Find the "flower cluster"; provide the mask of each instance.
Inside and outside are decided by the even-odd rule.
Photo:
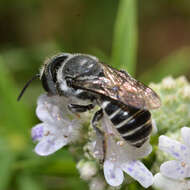
[[[147,142],[140,148],[131,147],[121,136],[111,122],[108,117],[104,116],[101,120],[100,125],[101,133],[93,129],[90,124],[93,112],[89,112],[80,114],[75,114],[69,111],[67,106],[75,100],[61,96],[54,96],[42,95],[38,98],[36,113],[38,117],[42,122],[33,127],[31,133],[33,141],[38,142],[34,150],[38,155],[45,156],[52,154],[63,147],[69,145],[70,150],[78,161],[77,166],[81,178],[89,182],[90,190],[111,190],[110,186],[120,188],[122,184],[126,184],[130,183],[132,178],[139,182],[145,188],[152,186],[157,190],[168,190],[172,189],[181,190],[190,190],[190,128],[186,127],[181,128],[181,126],[188,126],[190,122],[190,85],[184,77],[180,77],[176,80],[171,77],[166,77],[160,84],[152,84],[151,86],[160,96],[162,100],[162,108],[152,111],[152,115],[155,120],[152,121],[153,127],[153,133],[157,133],[151,140],[156,148],[157,137],[159,140],[158,148],[153,150],[152,156],[148,157],[145,162],[150,161],[151,169],[156,174],[153,178],[152,174],[140,160],[147,157],[152,152],[152,146]],[[181,129],[181,138],[180,140],[179,129]],[[158,128],[155,127],[155,121]],[[156,162],[152,157],[156,158]],[[124,177],[125,173],[128,176]]]
[[[184,127],[181,130],[182,138],[184,142],[184,144],[181,143],[177,141],[171,139],[163,135],[159,137],[159,148],[164,151],[168,153],[173,157],[177,159],[177,160],[168,161],[161,165],[160,170],[162,174],[170,178],[175,179],[182,179],[190,177],[190,128]]]
[[[144,144],[141,148],[136,148],[131,146],[124,141],[114,127],[110,121],[107,117],[103,117],[101,125],[104,135],[102,136],[97,134],[93,131],[92,133],[87,132],[85,133],[89,135],[88,139],[93,139],[86,144],[92,144],[87,149],[92,158],[94,158],[94,161],[85,161],[85,155],[83,160],[80,160],[77,166],[81,175],[81,178],[87,180],[91,179],[93,182],[98,179],[97,172],[98,168],[95,161],[103,162],[101,161],[104,160],[103,165],[103,170],[105,178],[108,184],[112,186],[118,186],[122,184],[124,177],[123,172],[129,175],[140,183],[142,186],[147,187],[153,184],[153,176],[152,174],[139,159],[140,159],[148,155],[152,150],[152,148],[148,142]],[[63,97],[56,96],[52,97],[48,97],[47,95],[43,95],[38,98],[37,109],[36,111],[38,118],[43,122],[32,128],[32,139],[35,141],[39,141],[35,148],[35,151],[38,155],[45,156],[49,155],[53,153],[64,146],[83,138],[80,133],[81,125],[80,119],[74,114],[68,111],[67,106],[70,100]]]
[[[175,79],[170,76],[163,79],[160,83],[155,84],[151,83],[150,87],[155,90],[160,97],[162,102],[162,106],[158,109],[152,111],[152,116],[155,120],[158,127],[158,135],[164,134],[170,132],[174,133],[178,131],[183,126],[188,126],[190,123],[190,91],[190,85],[186,78],[183,76],[179,77]]]
[[[143,163],[138,160],[148,155],[152,150],[152,148],[148,142],[144,144],[141,148],[136,148],[131,146],[124,141],[120,136],[107,117],[104,117],[102,121],[102,126],[106,135],[105,137],[106,145],[107,146],[105,152],[105,160],[103,165],[104,173],[105,178],[108,184],[112,186],[117,186],[121,185],[124,179],[123,171],[129,175],[136,180],[143,186],[147,188],[148,187],[153,184],[153,177],[151,172],[145,167]],[[96,144],[100,145],[100,142]],[[102,146],[98,148],[100,149]]]
[[[80,139],[80,130],[81,126],[80,122],[76,117],[75,115],[69,112],[66,106],[68,104],[68,100],[63,97],[60,98],[59,96],[49,97],[47,95],[43,95],[38,98],[36,113],[38,117],[42,122],[43,123],[38,124],[34,127],[32,129],[31,134],[33,141],[37,141],[38,143],[35,148],[35,151],[38,155],[45,156],[49,155],[53,153],[71,142],[74,142]]]
[[[190,177],[190,128],[184,126],[181,130],[181,135],[184,143],[179,142],[175,140],[171,139],[166,136],[163,135],[159,137],[159,148],[163,151],[169,154],[174,158],[177,160],[171,160],[163,163],[160,167],[160,173],[162,174],[157,174],[155,177],[155,186],[156,186],[162,189],[171,189],[172,185],[177,190],[188,190],[190,187],[190,180],[186,179]]]
[[[188,180],[183,179],[179,180],[172,180],[172,179],[162,175],[161,173],[157,173],[154,177],[154,187],[159,190],[173,190],[171,189],[180,190],[189,190],[190,186],[190,181]]]
[[[93,112],[85,113],[80,115],[72,113],[68,109],[68,104],[73,103],[71,99],[58,96],[49,97],[48,95],[43,95],[39,97],[36,112],[38,117],[42,122],[31,129],[32,139],[37,142],[35,151],[38,155],[45,156],[49,155],[60,149],[64,146],[69,145],[70,149],[78,161],[77,165],[81,178],[89,182],[90,190],[101,190],[110,189],[110,186],[120,188],[121,184],[126,184],[131,182],[130,177],[136,180],[145,188],[152,186],[159,190],[169,190],[174,188],[177,190],[190,190],[190,128],[184,127],[181,130],[181,134],[183,143],[171,139],[176,138],[179,140],[179,130],[182,126],[188,126],[190,123],[190,85],[183,76],[175,80],[169,76],[159,84],[152,84],[152,88],[161,96],[162,102],[162,107],[152,112],[152,115],[155,120],[158,127],[157,134],[151,140],[156,148],[157,139],[160,134],[158,148],[154,150],[152,155],[157,161],[153,161],[152,157],[148,157],[145,162],[150,161],[152,171],[157,174],[153,177],[152,173],[148,170],[140,159],[145,158],[152,152],[152,146],[147,142],[140,148],[131,147],[121,136],[108,118],[105,115],[100,122],[100,128],[102,132],[100,134],[91,127],[90,122]],[[175,158],[175,160],[165,161],[169,158]],[[80,149],[80,154],[75,151]],[[154,132],[157,129],[153,125]],[[123,174],[127,174],[126,178]],[[81,154],[83,150],[83,156]]]

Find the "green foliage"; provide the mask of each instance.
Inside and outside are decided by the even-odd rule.
[[[159,17],[156,19],[165,20],[161,7],[162,3],[165,7],[165,1],[151,1],[123,0],[117,1],[113,0],[95,1],[94,2],[85,0],[73,1],[38,1],[34,0],[26,1],[6,1],[0,1],[0,13],[2,30],[0,32],[0,127],[0,190],[73,190],[88,189],[87,184],[81,180],[76,169],[75,161],[65,148],[48,157],[38,157],[33,151],[35,145],[31,142],[30,131],[31,127],[38,123],[35,113],[36,100],[39,94],[43,92],[40,81],[33,82],[20,102],[16,101],[18,95],[27,80],[37,73],[40,66],[45,58],[63,51],[63,46],[65,51],[74,51],[94,54],[106,63],[111,63],[115,68],[127,70],[133,77],[137,72],[137,62],[138,21],[142,27],[143,24],[150,26],[150,24],[147,20],[146,14],[150,14],[150,18]],[[186,79],[182,77],[175,79],[171,77],[164,79],[160,84],[151,84],[151,86],[160,96],[162,100],[162,106],[159,110],[152,111],[153,117],[156,121],[158,129],[158,134],[168,134],[177,133],[180,127],[185,125],[190,126],[190,121],[189,117],[190,113],[190,86]],[[190,71],[190,47],[179,46],[169,54],[166,47],[165,57],[155,64],[148,64],[139,74],[138,79],[146,83],[153,82],[158,82],[168,75],[172,75],[176,77],[180,75],[189,75]],[[186,15],[184,20],[188,19],[189,11],[189,3],[177,1],[175,3],[167,1],[167,3],[165,15],[169,15],[169,8],[172,4],[173,15],[181,13]],[[155,160],[160,160],[159,155],[154,153],[146,160],[150,168]],[[134,182],[127,186],[129,190],[144,189]],[[153,137],[152,142],[156,152],[158,135]],[[158,52],[166,45],[163,43],[161,47],[158,47]],[[150,44],[157,46],[157,39]],[[157,164],[155,171],[158,171],[159,166]],[[146,44],[143,44],[143,48],[146,48]],[[180,38],[177,33],[176,39]],[[139,60],[143,59],[143,54]],[[113,34],[113,40],[110,38]],[[157,33],[161,33],[158,29]]]
[[[30,119],[30,115],[28,110],[27,110],[25,105],[21,103],[18,107],[18,103],[15,100],[15,93],[17,90],[15,85],[10,74],[7,69],[3,60],[1,56],[0,58],[0,92],[2,96],[1,100],[2,106],[6,109],[4,110],[0,110],[2,111],[1,116],[2,117],[6,118],[5,122],[6,122],[5,126],[9,127],[9,130],[14,130],[19,131],[17,130],[22,130],[22,127],[27,126],[31,123]],[[10,111],[15,114],[12,114],[11,120],[8,118],[10,118],[10,114],[9,111]],[[12,125],[14,122],[14,126]]]
[[[0,189],[6,189],[8,187],[12,177],[13,173],[13,165],[15,160],[15,156],[14,152],[11,151],[7,141],[1,138],[0,143],[0,164],[1,162],[0,177],[1,182],[0,185]]]
[[[162,101],[162,105],[159,109],[152,111],[153,118],[156,120],[158,130],[158,134],[161,135],[162,134],[174,132],[184,126],[190,126],[190,117],[189,119],[190,111],[190,85],[186,79],[185,77],[180,77],[176,79],[171,78],[173,77],[168,77],[163,79],[161,83],[155,84],[151,84],[150,86],[159,94]]]
[[[112,54],[112,59],[111,63],[118,68],[126,70],[132,75],[134,76],[135,75],[136,65],[137,45],[137,4],[136,0],[121,0],[119,4],[118,12],[114,30],[114,36]]]
[[[23,172],[18,178],[18,189],[21,190],[45,190],[42,186],[41,184],[40,186],[40,182],[38,182],[35,178],[30,175],[29,175],[25,172]]]
[[[152,142],[155,146],[154,151],[154,162],[152,167],[152,171],[156,172],[155,173],[159,172],[159,166],[165,161],[169,160],[171,156],[169,156],[162,151],[157,148],[158,138],[159,136],[163,134],[177,140],[181,136],[180,134],[181,128],[185,126],[190,127],[190,116],[189,118],[190,112],[190,84],[185,77],[182,76],[175,79],[171,77],[167,77],[163,79],[160,83],[156,84],[151,84],[150,86],[159,94],[162,101],[162,105],[161,108],[156,110],[152,111],[152,116],[154,120],[155,118],[157,128],[158,130],[157,134],[152,138]]]

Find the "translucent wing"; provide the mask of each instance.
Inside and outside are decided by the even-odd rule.
[[[150,88],[146,86],[140,82],[134,79],[124,71],[119,71],[107,65],[103,64],[102,65],[104,75],[100,77],[90,78],[82,78],[78,77],[73,84],[73,85],[78,87],[84,89],[110,97],[110,98],[131,106],[144,109],[155,109],[159,107],[160,107],[161,103],[159,96]]]

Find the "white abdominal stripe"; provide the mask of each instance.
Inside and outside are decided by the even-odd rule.
[[[110,101],[104,101],[101,106],[104,110],[115,127],[122,137],[130,144],[134,146],[139,147],[143,145],[147,140],[148,139],[152,129],[151,119],[151,115],[149,111],[132,107],[126,105],[120,105],[114,102]]]

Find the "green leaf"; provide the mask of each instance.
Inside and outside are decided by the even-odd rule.
[[[113,66],[127,70],[131,75],[135,75],[136,64],[137,44],[137,11],[136,0],[120,0],[117,17],[115,25],[114,34],[113,46],[112,51],[112,60],[111,62]]]

